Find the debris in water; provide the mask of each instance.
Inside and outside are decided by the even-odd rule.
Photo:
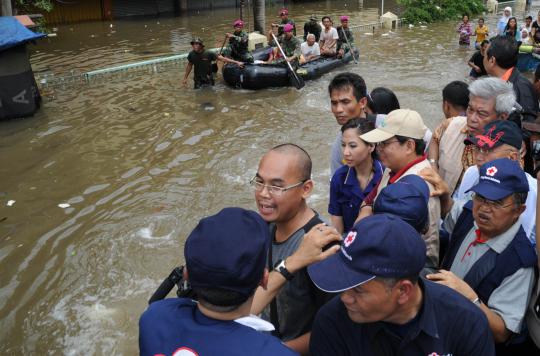
[[[166,113],[165,111],[164,116],[168,117],[170,115],[167,111]]]
[[[220,111],[223,113],[225,113],[229,112],[229,108],[225,107]]]
[[[63,209],[70,207],[70,204],[66,203],[62,203],[58,204],[58,208],[59,207]]]
[[[413,24],[409,24],[408,26],[409,28],[413,28],[415,26]]]
[[[9,207],[13,206],[16,201],[14,200],[10,200],[7,202],[7,206],[11,206]]]
[[[212,104],[211,102],[206,102],[201,104],[201,108],[206,111],[213,111],[215,108]]]

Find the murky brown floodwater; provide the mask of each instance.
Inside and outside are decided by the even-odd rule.
[[[90,84],[46,87],[43,109],[32,118],[0,122],[0,272],[0,354],[133,354],[137,352],[138,319],[156,285],[182,260],[184,239],[200,218],[230,205],[255,208],[248,180],[254,175],[259,157],[269,148],[282,142],[298,142],[313,156],[316,187],[309,203],[320,212],[326,213],[329,174],[328,163],[329,150],[338,128],[330,112],[326,88],[334,73],[309,83],[301,91],[285,88],[254,92],[233,90],[220,83],[212,90],[196,91],[180,88],[184,64],[176,64],[159,73],[139,72],[104,77]],[[221,39],[237,10],[223,10],[180,18],[124,20],[111,23],[89,23],[58,27],[58,37],[42,41],[31,50],[35,73],[65,75],[189,50],[189,38],[195,33],[210,42]],[[363,75],[369,87],[386,86],[395,91],[402,106],[418,110],[432,129],[441,118],[441,88],[451,80],[464,79],[469,71],[465,61],[473,52],[458,48],[453,22],[393,31],[379,30],[374,36],[358,30],[355,35],[361,51],[360,64],[341,68]],[[345,5],[340,0],[290,6],[294,19],[301,25],[311,13],[337,15],[348,12],[352,23],[373,22],[377,17],[376,1]],[[278,7],[267,7],[267,24],[273,19]],[[61,203],[71,204],[68,208],[59,208]],[[487,21],[494,28],[494,17]]]

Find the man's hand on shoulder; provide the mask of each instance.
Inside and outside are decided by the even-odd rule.
[[[339,241],[341,241],[341,236],[335,228],[322,223],[313,227],[310,231],[306,233],[299,247],[294,254],[287,258],[287,267],[291,273],[293,273],[309,265],[323,260],[337,252],[340,248]],[[323,251],[324,248],[333,242],[337,242],[337,243]]]

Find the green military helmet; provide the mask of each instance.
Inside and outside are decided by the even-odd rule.
[[[190,44],[192,45],[196,43],[198,43],[202,46],[204,46],[204,44],[201,38],[199,37],[195,37],[191,40]]]
[[[313,13],[310,17],[310,20],[313,21],[317,21],[318,19],[316,15],[314,14]]]

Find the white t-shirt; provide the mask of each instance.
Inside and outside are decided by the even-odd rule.
[[[301,45],[301,52],[304,56],[305,57],[312,56],[310,55],[319,56],[320,54],[320,48],[318,43],[316,42],[311,46],[309,46],[307,42],[303,42]]]
[[[336,28],[332,27],[327,32],[325,28],[321,33],[320,40],[323,49],[333,49],[335,52],[336,48],[337,41],[339,38],[339,36],[337,31]]]

